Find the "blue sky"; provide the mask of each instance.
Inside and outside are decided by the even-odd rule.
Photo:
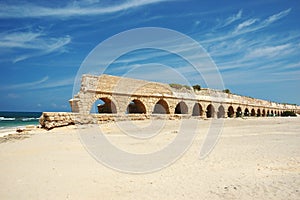
[[[109,1],[105,0],[59,1],[48,1],[10,0],[0,2],[0,111],[70,111],[68,101],[72,96],[74,79],[81,64],[85,58],[99,43],[116,34],[133,28],[150,27],[159,27],[171,29],[187,35],[199,42],[212,58],[221,73],[225,86],[234,93],[279,102],[284,102],[300,104],[300,22],[300,2],[296,0],[292,1],[270,0],[264,1],[256,0],[247,2],[235,1],[146,0]],[[178,62],[174,56],[164,56],[164,52],[160,52],[147,49],[129,53],[119,58],[106,72],[113,75],[121,75],[141,64],[148,64],[148,69],[144,68],[135,74],[142,74],[141,78],[160,81],[167,82],[174,81],[165,73],[158,73],[160,66],[151,67],[151,63],[159,63],[179,68],[186,78],[190,80],[190,84],[200,84],[205,87],[203,80],[195,78],[183,62]],[[152,73],[151,79],[146,77]]]

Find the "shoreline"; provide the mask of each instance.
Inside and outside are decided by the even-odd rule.
[[[13,126],[1,127],[0,130],[0,137],[2,137],[6,136],[10,134],[19,134],[17,131],[19,128],[20,132],[26,132],[34,130],[43,130],[50,131],[56,129],[58,129],[64,127],[75,126],[79,125],[82,126],[97,125],[97,124],[94,123],[90,124],[71,124],[55,127],[51,129],[46,129],[41,127],[41,124],[37,123],[36,123],[31,124],[18,126]],[[229,120],[241,120],[239,119],[246,120],[253,120],[257,119],[261,120],[270,119],[288,119],[299,118],[299,114],[295,117],[289,117],[291,116],[285,117],[278,116],[274,117],[267,117],[263,118],[249,117],[228,118],[214,118],[216,119],[209,118],[199,119],[199,121],[224,120],[224,121]],[[157,118],[153,118],[153,119],[133,120],[127,119],[129,120],[113,121],[105,121],[98,124],[98,125],[105,124],[113,123],[118,122],[140,121],[143,121],[148,122],[152,120],[165,120],[169,121],[180,120],[182,119],[169,119]]]
[[[40,124],[27,124],[29,125],[14,126],[10,126],[4,127],[0,129],[0,138],[6,136],[10,134],[19,134],[18,131],[19,130],[21,131],[19,132],[28,131],[33,131],[31,130],[40,128]]]

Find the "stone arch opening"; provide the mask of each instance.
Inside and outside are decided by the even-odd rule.
[[[248,108],[245,108],[244,112],[244,116],[249,116],[250,115],[249,110]]]
[[[225,116],[225,110],[223,106],[224,105],[220,105],[218,109],[217,117],[220,118],[224,118]]]
[[[266,116],[270,116],[270,112],[271,111],[267,110]]]
[[[200,103],[195,103],[193,109],[193,110],[192,116],[202,116],[203,112],[203,111],[202,107]]]
[[[242,117],[242,111],[241,107],[238,107],[236,113],[236,117]]]
[[[257,117],[260,117],[261,115],[261,110],[259,109],[257,109]]]
[[[188,108],[186,104],[186,102],[185,104],[182,100],[181,102],[179,102],[175,108],[175,114],[188,114]]]
[[[251,110],[251,116],[255,116],[256,113],[254,108],[252,109]]]
[[[126,110],[128,114],[144,114],[146,113],[146,109],[144,104],[139,100],[135,99],[136,100],[131,101],[127,107],[127,110]]]
[[[161,99],[155,104],[153,112],[153,114],[170,114],[169,109],[168,103],[165,100]]]
[[[266,116],[266,112],[264,108],[262,111],[262,116],[265,117]]]
[[[209,118],[213,118],[214,116],[215,110],[212,104],[210,104],[207,106],[206,113],[206,117]]]
[[[232,106],[229,106],[227,114],[229,118],[230,116],[230,118],[234,117],[234,110]]]
[[[272,117],[273,115],[274,117],[274,113],[272,109],[270,113]]]
[[[113,113],[117,113],[117,110],[115,104],[111,99],[104,97],[105,98],[100,98],[96,100],[92,107],[90,112],[92,113],[107,114]]]

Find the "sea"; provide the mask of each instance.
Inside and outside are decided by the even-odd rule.
[[[40,112],[6,112],[0,111],[0,131],[5,129],[9,129],[19,127],[24,127],[28,125],[38,125],[39,123],[39,117],[43,114]]]

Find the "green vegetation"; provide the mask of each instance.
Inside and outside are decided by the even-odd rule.
[[[187,85],[183,85],[175,83],[170,83],[169,86],[173,88],[178,89],[186,88],[188,90],[192,90],[193,87],[194,92],[195,91],[199,91],[201,90],[201,86],[197,84],[198,85],[193,85],[192,88],[191,87]]]
[[[197,84],[198,85],[194,85],[192,86],[195,91],[200,91],[201,90],[201,86]]]
[[[281,116],[286,116],[284,117],[289,116],[293,116],[293,117],[297,115],[292,111],[284,111]]]
[[[231,91],[229,89],[226,89],[222,91],[226,93],[228,94],[231,94]]]
[[[189,90],[191,90],[191,87],[186,85],[176,84],[177,83],[172,83],[168,85],[171,85],[169,86],[176,89],[180,89],[185,88]]]
[[[284,102],[280,104],[289,105],[297,106],[297,104],[290,103],[289,103]],[[279,103],[280,103],[280,102],[279,101]]]

